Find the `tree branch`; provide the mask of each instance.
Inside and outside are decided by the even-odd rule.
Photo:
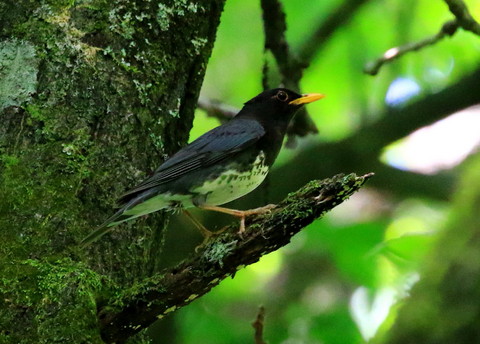
[[[279,0],[261,0],[265,37],[265,51],[270,50],[274,57],[278,66],[281,76],[281,82],[285,87],[293,90],[299,92],[300,88],[299,84],[303,74],[303,70],[308,65],[302,62],[293,55],[285,37],[286,26],[286,17],[281,4]],[[309,116],[305,108],[302,108],[297,114],[293,120],[288,130],[289,138],[293,136],[298,136],[302,137],[312,133],[318,133],[316,126]],[[264,73],[269,69],[264,64]]]
[[[382,56],[374,61],[367,64],[364,68],[364,73],[372,75],[376,75],[384,64],[391,62],[407,53],[420,50],[427,46],[435,44],[446,36],[452,36],[458,29],[459,25],[457,20],[453,20],[445,23],[437,34],[417,42],[411,43],[406,44],[402,46],[391,48],[385,52]]]
[[[234,117],[240,110],[234,107],[221,102],[203,97],[200,97],[197,104],[198,108],[206,112],[208,116],[218,118],[222,122],[226,121]]]
[[[459,26],[466,31],[470,31],[475,34],[480,36],[480,24],[474,20],[469,11],[465,3],[461,0],[444,0],[448,6],[451,13],[455,16]]]
[[[156,320],[186,305],[208,292],[222,280],[234,275],[236,271],[247,265],[257,262],[262,256],[288,244],[293,236],[310,223],[344,201],[362,186],[373,174],[368,174],[358,177],[354,173],[346,176],[340,175],[321,181],[313,181],[285,199],[269,214],[247,218],[247,232],[241,237],[237,234],[238,224],[233,225],[194,255],[178,265],[139,283],[110,300],[107,305],[100,306],[98,314],[101,325],[102,338],[109,343],[122,343],[130,336],[147,327]]]
[[[410,43],[399,47],[395,47],[388,50],[379,58],[374,61],[367,64],[364,69],[364,73],[372,75],[376,75],[384,64],[388,63],[404,55],[409,52],[417,51],[423,48],[436,43],[446,36],[453,36],[459,27],[480,36],[480,24],[474,20],[465,4],[462,0],[444,0],[447,4],[451,13],[455,16],[455,19],[447,22],[443,24],[441,30],[435,35],[424,39],[418,42]]]

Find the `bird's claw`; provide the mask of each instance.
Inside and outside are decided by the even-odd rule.
[[[268,204],[268,205],[261,207],[253,209],[243,211],[241,216],[239,216],[240,218],[240,222],[238,234],[243,240],[243,235],[245,232],[245,227],[246,229],[245,222],[246,216],[267,214],[271,212],[274,207],[275,209],[276,205],[274,204]]]
[[[245,216],[244,216],[240,218],[239,231],[237,233],[243,241],[243,235],[245,232]]]

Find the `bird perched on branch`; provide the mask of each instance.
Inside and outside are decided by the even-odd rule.
[[[263,92],[245,103],[241,111],[230,121],[211,130],[183,148],[167,160],[147,179],[123,195],[119,201],[121,205],[117,212],[81,241],[81,245],[85,245],[97,239],[120,223],[163,209],[168,209],[196,207],[229,214],[241,218],[239,233],[245,230],[245,216],[268,212],[271,206],[242,211],[218,206],[244,196],[259,186],[266,177],[280,150],[288,126],[296,111],[305,104],[321,99],[324,95],[315,93],[301,95],[285,88],[278,88]],[[207,239],[213,234],[187,212],[186,213]]]

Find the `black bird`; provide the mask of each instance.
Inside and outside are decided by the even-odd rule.
[[[267,212],[270,206],[243,211],[225,208],[218,206],[239,198],[252,191],[262,183],[279,153],[288,126],[296,111],[303,105],[324,98],[322,94],[307,94],[301,95],[285,88],[278,88],[263,92],[247,102],[239,113],[230,121],[211,130],[180,150],[160,166],[153,175],[123,195],[119,201],[121,205],[118,211],[83,240],[80,244],[85,245],[97,239],[115,226],[125,221],[163,209],[187,208],[195,206],[203,209],[217,211],[241,217],[240,232],[244,231],[245,216]],[[207,238],[212,234],[187,212],[186,213]]]

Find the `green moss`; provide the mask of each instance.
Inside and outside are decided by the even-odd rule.
[[[302,188],[301,192],[290,193],[282,204],[285,207],[282,212],[285,216],[297,218],[303,218],[312,214],[313,210],[309,198],[313,197],[320,203],[326,200],[329,200],[333,193],[338,201],[333,201],[339,203],[349,198],[355,190],[365,183],[365,179],[354,174],[347,175],[338,175],[332,178],[323,180],[322,181],[316,180],[311,181]],[[322,194],[318,194],[320,190],[322,190]],[[321,213],[320,217],[324,215]]]
[[[2,164],[3,164],[5,168],[9,169],[19,163],[19,161],[18,157],[4,154],[2,155],[0,155],[0,160]]]
[[[27,104],[25,107],[26,111],[30,114],[31,119],[42,121],[46,120],[46,119],[43,115],[42,117],[41,107],[35,104]],[[32,121],[28,124],[32,125]]]
[[[3,305],[0,320],[2,327],[0,331],[0,338],[9,343],[46,343],[46,337],[49,343],[64,343],[71,342],[75,337],[75,342],[101,343],[96,326],[97,319],[95,297],[104,283],[101,277],[84,266],[67,258],[62,259],[52,262],[30,259],[22,262],[14,267],[10,265],[3,266],[0,282],[0,291]],[[28,314],[24,313],[28,309]],[[27,322],[31,326],[26,326]]]
[[[154,290],[157,292],[162,292],[162,288],[158,286],[164,280],[164,275],[159,274],[154,276],[147,278],[139,282],[134,283],[130,288],[123,290],[116,288],[117,289],[111,288],[109,295],[109,302],[107,306],[103,307],[103,311],[107,313],[114,313],[123,309],[126,305],[142,300],[142,296],[151,291]]]
[[[164,149],[164,141],[162,135],[154,133],[152,130],[149,130],[149,134],[148,135],[154,145],[159,151],[163,151]]]

